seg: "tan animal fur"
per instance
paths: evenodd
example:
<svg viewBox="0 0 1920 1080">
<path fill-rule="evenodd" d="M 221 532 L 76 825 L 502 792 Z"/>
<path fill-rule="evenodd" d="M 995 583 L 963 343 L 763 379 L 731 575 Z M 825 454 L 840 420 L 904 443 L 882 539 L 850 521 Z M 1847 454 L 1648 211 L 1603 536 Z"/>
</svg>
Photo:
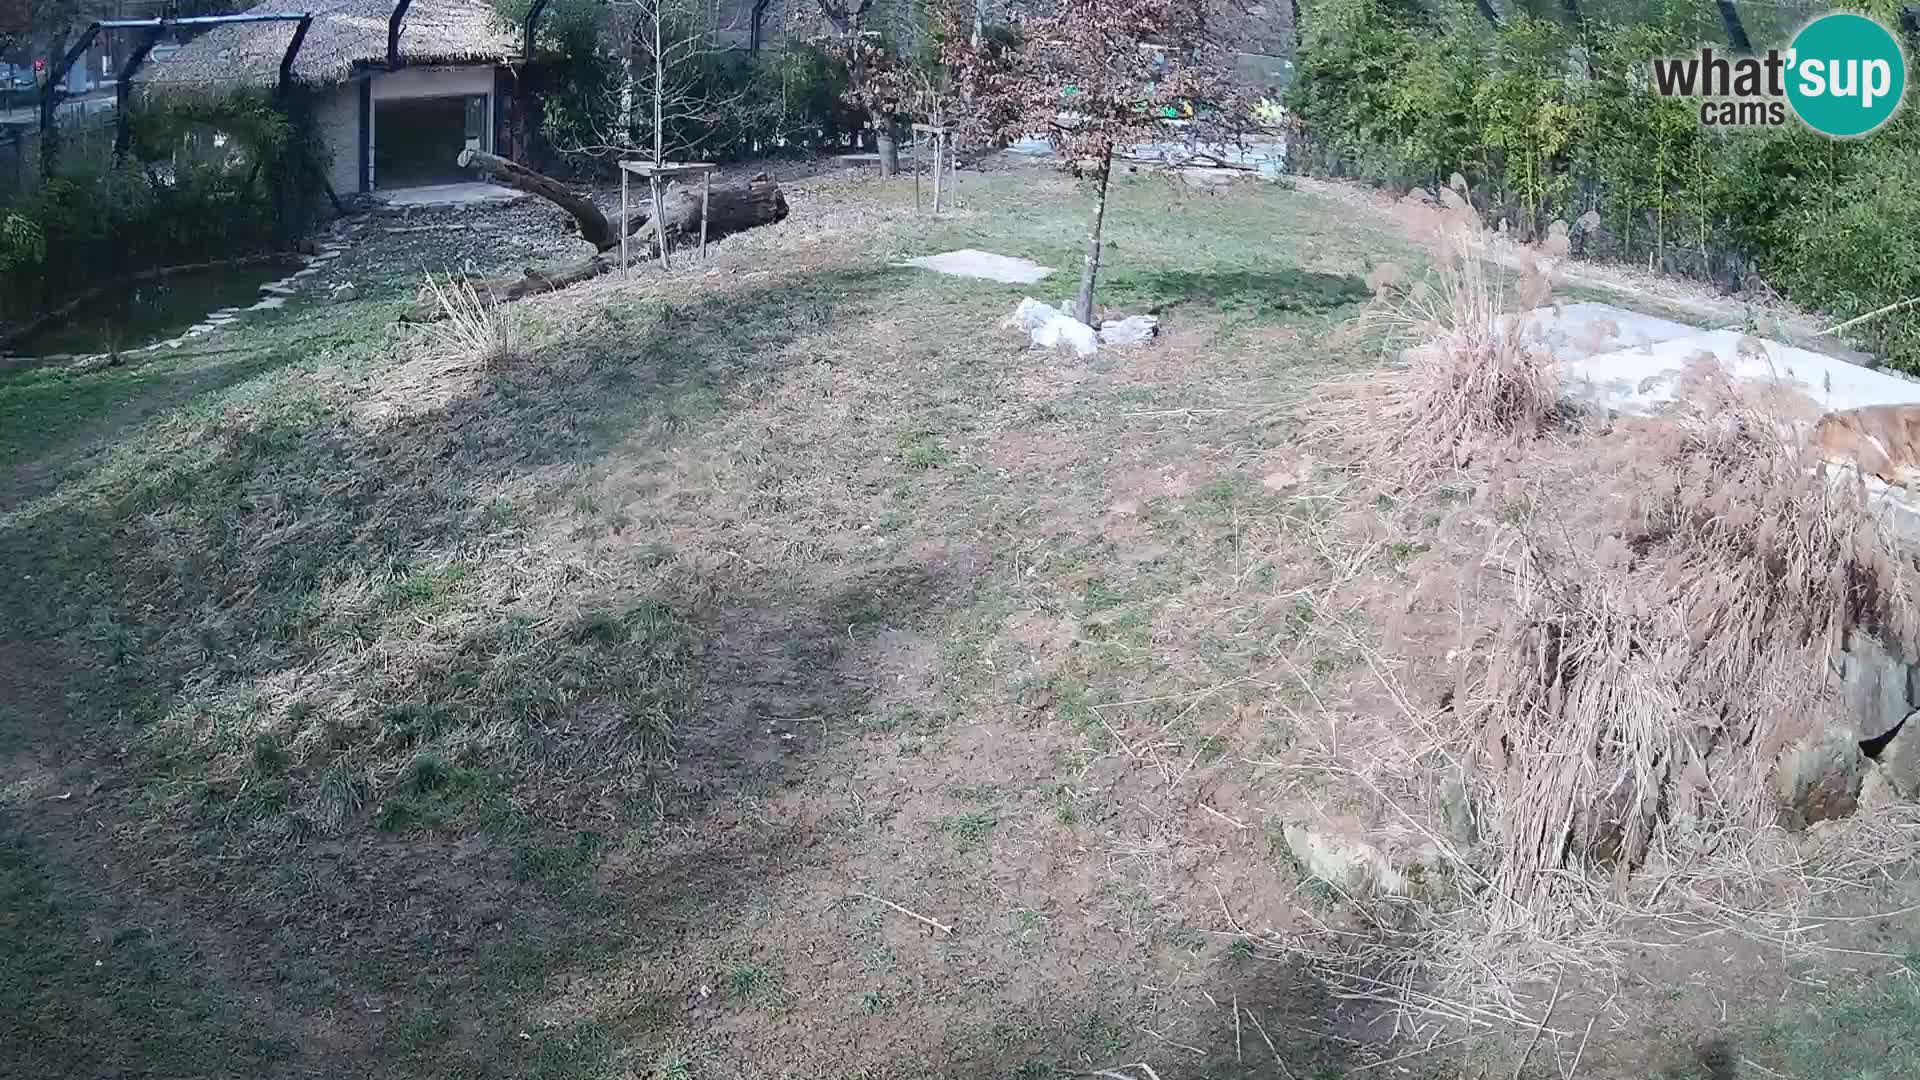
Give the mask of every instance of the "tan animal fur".
<svg viewBox="0 0 1920 1080">
<path fill-rule="evenodd" d="M 1809 439 L 1815 453 L 1826 461 L 1855 465 L 1862 474 L 1877 477 L 1891 485 L 1920 489 L 1920 405 L 1882 405 L 1828 413 L 1818 421 Z"/>
</svg>

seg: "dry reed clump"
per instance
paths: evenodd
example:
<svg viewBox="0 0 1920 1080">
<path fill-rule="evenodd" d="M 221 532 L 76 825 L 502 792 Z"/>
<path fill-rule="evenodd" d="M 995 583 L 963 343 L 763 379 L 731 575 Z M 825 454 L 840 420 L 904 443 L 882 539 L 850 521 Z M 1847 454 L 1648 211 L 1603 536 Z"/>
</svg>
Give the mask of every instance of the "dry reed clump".
<svg viewBox="0 0 1920 1080">
<path fill-rule="evenodd" d="M 1459 710 L 1490 796 L 1495 894 L 1551 924 L 1567 914 L 1570 895 L 1625 876 L 1658 848 L 1689 858 L 1736 831 L 1763 831 L 1782 817 L 1773 774 L 1783 749 L 1842 723 L 1828 672 L 1832 658 L 1856 624 L 1911 643 L 1917 631 L 1909 575 L 1857 484 L 1829 477 L 1776 406 L 1732 385 L 1711 359 L 1694 361 L 1685 382 L 1689 411 L 1639 425 L 1593 463 L 1581 500 L 1589 515 L 1543 515 L 1510 537 L 1516 596 Z"/>
<path fill-rule="evenodd" d="M 1909 568 L 1853 478 L 1835 479 L 1805 446 L 1805 403 L 1768 387 L 1733 386 L 1715 361 L 1697 358 L 1682 385 L 1686 410 L 1649 420 L 1622 420 L 1607 438 L 1524 458 L 1487 486 L 1500 511 L 1462 510 L 1495 536 L 1483 573 L 1454 559 L 1433 566 L 1464 614 L 1452 708 L 1433 714 L 1411 699 L 1387 660 L 1354 641 L 1402 712 L 1399 734 L 1315 767 L 1358 781 L 1397 819 L 1429 835 L 1437 868 L 1412 894 L 1364 901 L 1371 932 L 1268 936 L 1260 951 L 1309 964 L 1338 998 L 1386 1005 L 1402 1030 L 1544 1022 L 1521 986 L 1613 978 L 1642 943 L 1670 934 L 1676 944 L 1714 933 L 1737 934 L 1791 951 L 1821 948 L 1822 935 L 1801 918 L 1814 902 L 1869 885 L 1910 858 L 1920 819 L 1910 806 L 1857 816 L 1796 836 L 1786 829 L 1776 771 L 1784 750 L 1844 723 L 1829 675 L 1834 650 L 1858 627 L 1912 646 L 1920 628 Z M 1463 817 L 1475 826 L 1463 840 L 1450 822 Z"/>
<path fill-rule="evenodd" d="M 443 283 L 428 271 L 419 290 L 423 300 L 430 298 L 442 317 L 423 326 L 423 332 L 439 359 L 447 361 L 476 361 L 489 366 L 509 360 L 516 352 L 516 337 L 513 326 L 499 302 L 477 290 L 470 279 L 449 274 Z"/>
<path fill-rule="evenodd" d="M 1460 468 L 1490 448 L 1535 437 L 1549 425 L 1556 411 L 1558 393 L 1550 354 L 1531 341 L 1518 316 L 1506 313 L 1510 302 L 1525 310 L 1545 304 L 1551 293 L 1549 276 L 1538 256 L 1556 257 L 1566 252 L 1566 228 L 1559 223 L 1513 284 L 1480 253 L 1486 230 L 1462 194 L 1450 188 L 1441 190 L 1442 208 L 1428 214 L 1427 238 L 1434 256 L 1432 271 L 1406 287 L 1404 270 L 1394 264 L 1382 265 L 1368 277 L 1376 298 L 1354 329 L 1382 332 L 1392 347 L 1401 347 L 1405 368 L 1385 375 L 1371 374 L 1330 383 L 1317 394 L 1315 426 L 1320 433 L 1354 445 L 1363 456 L 1384 463 L 1392 478 L 1409 484 L 1444 470 Z"/>
</svg>

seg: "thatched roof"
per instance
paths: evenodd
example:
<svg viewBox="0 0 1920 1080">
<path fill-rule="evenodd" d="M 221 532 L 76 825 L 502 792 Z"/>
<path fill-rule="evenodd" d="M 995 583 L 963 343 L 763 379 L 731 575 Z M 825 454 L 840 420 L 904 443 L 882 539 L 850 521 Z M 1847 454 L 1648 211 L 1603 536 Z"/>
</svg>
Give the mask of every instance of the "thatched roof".
<svg viewBox="0 0 1920 1080">
<path fill-rule="evenodd" d="M 324 85 L 349 79 L 356 67 L 386 64 L 388 25 L 396 0 L 265 0 L 248 11 L 253 13 L 310 12 L 315 18 L 293 68 L 296 79 L 308 85 Z M 169 55 L 149 61 L 139 80 L 154 85 L 230 85 L 236 83 L 271 84 L 277 80 L 279 64 L 297 24 L 289 22 L 219 26 L 199 36 Z M 413 0 L 404 18 L 400 38 L 401 59 L 410 64 L 500 63 L 518 58 L 517 37 L 497 21 L 489 0 Z"/>
</svg>

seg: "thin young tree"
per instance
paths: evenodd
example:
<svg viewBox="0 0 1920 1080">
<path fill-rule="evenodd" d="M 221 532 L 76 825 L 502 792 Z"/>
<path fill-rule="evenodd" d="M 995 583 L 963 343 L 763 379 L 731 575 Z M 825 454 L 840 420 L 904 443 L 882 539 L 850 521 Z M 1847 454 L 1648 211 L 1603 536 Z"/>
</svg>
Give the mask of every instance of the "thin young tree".
<svg viewBox="0 0 1920 1080">
<path fill-rule="evenodd" d="M 592 157 L 629 157 L 639 151 L 657 165 L 679 157 L 696 157 L 707 144 L 728 130 L 722 119 L 734 117 L 745 105 L 743 92 L 717 92 L 707 74 L 710 57 L 717 49 L 708 10 L 697 0 L 609 0 L 599 15 L 598 48 L 616 70 L 604 93 L 612 100 L 589 113 L 577 140 L 560 148 L 567 153 Z"/>
<path fill-rule="evenodd" d="M 1212 10 L 1207 0 L 1057 0 L 1050 13 L 1018 22 L 1019 47 L 997 52 L 970 46 L 965 36 L 948 40 L 945 52 L 967 108 L 965 132 L 969 140 L 993 142 L 1040 132 L 1048 133 L 1063 167 L 1092 182 L 1094 200 L 1074 315 L 1094 324 L 1094 298 L 1114 159 L 1141 144 L 1219 145 L 1237 141 L 1250 127 L 1250 101 L 1234 79 L 1227 53 L 1210 32 Z"/>
</svg>

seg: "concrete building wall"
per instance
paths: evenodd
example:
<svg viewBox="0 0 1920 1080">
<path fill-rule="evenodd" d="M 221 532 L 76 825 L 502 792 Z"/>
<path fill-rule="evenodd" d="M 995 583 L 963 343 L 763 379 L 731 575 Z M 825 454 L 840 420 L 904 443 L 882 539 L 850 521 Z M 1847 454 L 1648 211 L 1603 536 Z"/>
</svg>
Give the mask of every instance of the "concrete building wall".
<svg viewBox="0 0 1920 1080">
<path fill-rule="evenodd" d="M 360 191 L 360 155 L 357 141 L 359 134 L 358 84 L 354 80 L 328 88 L 316 103 L 315 115 L 320 134 L 331 155 L 327 175 L 335 193 L 344 196 Z"/>
<path fill-rule="evenodd" d="M 380 102 L 418 98 L 485 96 L 489 102 L 483 149 L 493 150 L 492 131 L 500 104 L 495 98 L 495 69 L 489 66 L 403 68 L 393 72 L 375 72 L 365 77 L 371 80 L 371 96 L 376 107 L 369 117 L 369 159 L 378 141 L 377 107 Z M 354 79 L 327 89 L 316 103 L 316 121 L 331 156 L 327 176 L 336 193 L 344 195 L 362 190 L 360 170 L 362 166 L 360 93 L 362 80 Z M 380 177 L 374 176 L 374 185 L 379 187 Z"/>
<path fill-rule="evenodd" d="M 373 74 L 373 94 L 375 101 L 390 99 L 473 95 L 492 95 L 494 88 L 494 69 L 490 66 L 471 66 L 467 67 L 404 67 L 397 71 Z"/>
</svg>

